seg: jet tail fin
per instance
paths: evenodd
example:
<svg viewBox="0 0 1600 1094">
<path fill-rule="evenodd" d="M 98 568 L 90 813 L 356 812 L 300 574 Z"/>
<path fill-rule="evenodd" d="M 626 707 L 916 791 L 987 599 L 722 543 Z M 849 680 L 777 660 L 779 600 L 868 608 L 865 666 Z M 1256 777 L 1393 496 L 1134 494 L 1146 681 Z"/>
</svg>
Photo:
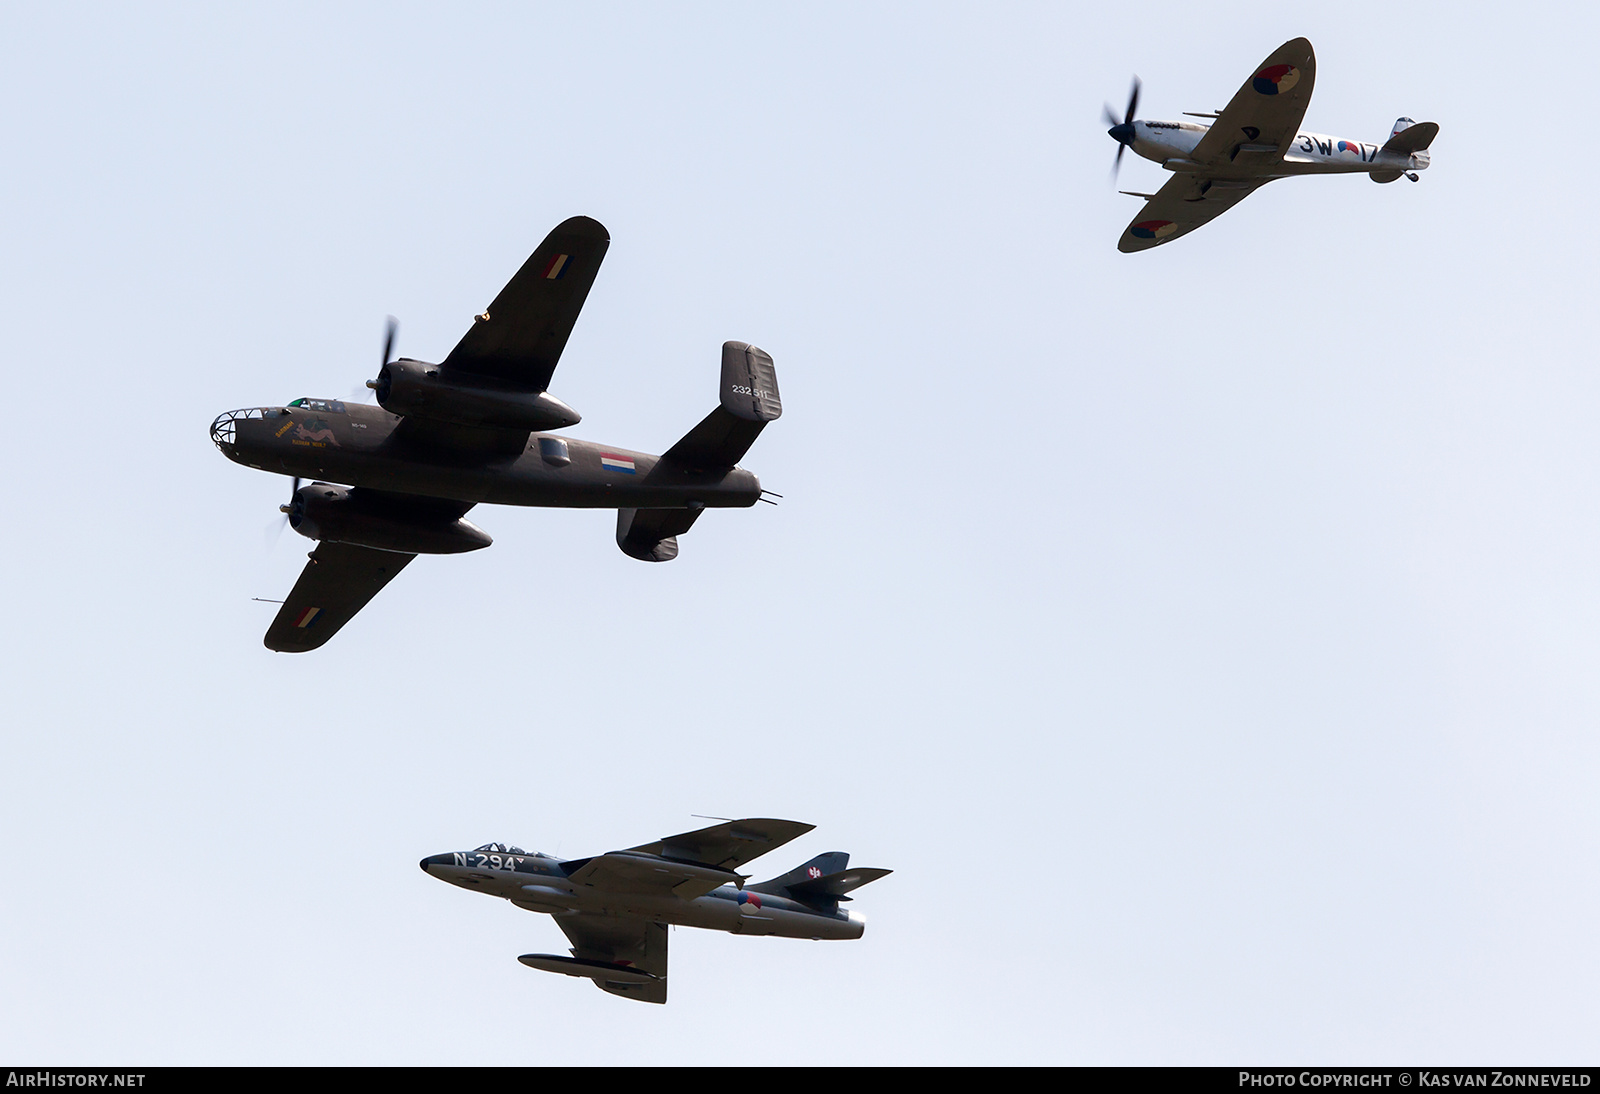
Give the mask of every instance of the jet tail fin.
<svg viewBox="0 0 1600 1094">
<path fill-rule="evenodd" d="M 836 908 L 838 902 L 851 899 L 846 893 L 885 876 L 893 871 L 877 868 L 848 868 L 849 855 L 843 852 L 829 852 L 818 856 L 790 871 L 768 881 L 746 887 L 752 891 L 787 897 L 808 905 L 821 908 Z"/>
</svg>

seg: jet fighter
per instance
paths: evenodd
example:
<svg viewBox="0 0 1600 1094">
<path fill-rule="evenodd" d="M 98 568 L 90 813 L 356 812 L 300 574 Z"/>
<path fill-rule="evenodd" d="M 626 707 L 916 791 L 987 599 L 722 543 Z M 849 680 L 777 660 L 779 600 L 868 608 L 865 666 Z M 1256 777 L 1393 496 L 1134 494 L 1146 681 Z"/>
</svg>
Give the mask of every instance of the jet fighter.
<svg viewBox="0 0 1600 1094">
<path fill-rule="evenodd" d="M 453 884 L 503 898 L 522 909 L 551 914 L 572 944 L 570 955 L 524 954 L 517 960 L 531 968 L 589 979 L 606 992 L 652 1003 L 666 1003 L 668 925 L 699 927 L 735 933 L 813 939 L 856 939 L 864 933 L 863 919 L 839 908 L 851 891 L 892 872 L 881 868 L 848 868 L 848 853 L 828 852 L 766 882 L 751 885 L 735 869 L 811 830 L 815 826 L 793 821 L 757 818 L 736 820 L 591 858 L 564 860 L 499 843 L 484 844 L 473 851 L 435 854 L 419 862 L 424 872 Z"/>
<path fill-rule="evenodd" d="M 325 643 L 418 554 L 456 554 L 490 546 L 489 535 L 463 517 L 476 504 L 618 509 L 616 540 L 624 554 L 659 563 L 677 557 L 677 540 L 707 508 L 746 507 L 769 500 L 755 475 L 737 466 L 763 428 L 783 412 L 771 356 L 755 346 L 730 340 L 722 348 L 720 405 L 661 456 L 552 435 L 581 417 L 548 391 L 549 382 L 609 245 L 608 231 L 594 219 L 575 216 L 555 228 L 440 364 L 392 357 L 395 323 L 390 321 L 379 375 L 369 382 L 380 406 L 330 399 L 298 399 L 288 404 L 225 412 L 213 422 L 210 436 L 229 460 L 295 478 L 291 501 L 280 507 L 297 533 L 320 542 L 263 640 L 272 651 L 305 652 Z"/>
<path fill-rule="evenodd" d="M 1375 182 L 1390 183 L 1404 175 L 1414 183 L 1429 165 L 1429 146 L 1439 131 L 1438 123 L 1399 118 L 1385 143 L 1352 141 L 1298 130 L 1312 95 L 1316 60 L 1308 39 L 1298 38 L 1282 45 L 1259 66 L 1224 109 L 1213 113 L 1184 113 L 1210 122 L 1134 120 L 1141 86 L 1135 78 L 1124 117 L 1120 121 L 1107 105 L 1108 134 L 1118 142 L 1114 171 L 1127 148 L 1175 173 L 1155 194 L 1121 191 L 1147 202 L 1119 240 L 1119 252 L 1141 251 L 1169 242 L 1212 221 L 1268 181 L 1296 175 L 1366 172 Z"/>
</svg>

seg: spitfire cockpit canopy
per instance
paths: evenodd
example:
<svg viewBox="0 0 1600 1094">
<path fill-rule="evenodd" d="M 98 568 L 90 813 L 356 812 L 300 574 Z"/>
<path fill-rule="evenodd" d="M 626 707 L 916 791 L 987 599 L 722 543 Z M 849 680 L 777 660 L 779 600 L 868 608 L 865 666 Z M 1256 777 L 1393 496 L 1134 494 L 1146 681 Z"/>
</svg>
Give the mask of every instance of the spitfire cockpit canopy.
<svg viewBox="0 0 1600 1094">
<path fill-rule="evenodd" d="M 498 843 L 489 843 L 473 849 L 477 852 L 520 854 L 527 854 L 523 849 L 510 845 Z"/>
<path fill-rule="evenodd" d="M 295 407 L 315 412 L 342 414 L 347 412 L 344 402 L 337 400 L 328 400 L 309 398 L 301 398 L 288 403 L 288 407 Z"/>
</svg>

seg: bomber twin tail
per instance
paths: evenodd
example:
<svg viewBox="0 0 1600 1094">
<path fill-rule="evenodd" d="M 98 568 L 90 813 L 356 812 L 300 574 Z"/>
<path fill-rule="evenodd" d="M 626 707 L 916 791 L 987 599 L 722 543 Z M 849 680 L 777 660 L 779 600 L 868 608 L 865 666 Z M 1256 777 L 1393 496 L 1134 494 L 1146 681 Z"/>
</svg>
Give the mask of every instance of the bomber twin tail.
<svg viewBox="0 0 1600 1094">
<path fill-rule="evenodd" d="M 853 890 L 892 872 L 882 868 L 848 868 L 848 853 L 829 851 L 772 880 L 749 886 L 736 868 L 813 829 L 812 825 L 784 820 L 751 818 L 736 820 L 591 858 L 563 860 L 495 842 L 468 852 L 447 852 L 420 860 L 424 872 L 452 884 L 501 897 L 522 909 L 551 914 L 572 944 L 570 955 L 525 954 L 518 960 L 531 968 L 591 979 L 602 991 L 655 1004 L 667 1002 L 668 925 L 807 939 L 856 939 L 864 933 L 863 919 L 839 908 Z"/>
<path fill-rule="evenodd" d="M 577 216 L 555 228 L 441 364 L 390 358 L 395 330 L 391 322 L 375 390 L 379 406 L 314 399 L 224 413 L 210 427 L 213 440 L 227 457 L 246 466 L 295 476 L 292 498 L 282 509 L 297 532 L 320 542 L 263 640 L 270 650 L 308 651 L 325 643 L 419 553 L 461 553 L 489 546 L 492 539 L 463 516 L 477 504 L 618 509 L 616 541 L 624 554 L 656 563 L 677 557 L 677 540 L 707 508 L 752 506 L 766 494 L 755 475 L 737 466 L 764 426 L 782 413 L 772 358 L 743 341 L 723 344 L 720 405 L 661 456 L 556 436 L 549 432 L 578 423 L 580 415 L 546 390 L 610 242 L 602 224 Z"/>
<path fill-rule="evenodd" d="M 1212 221 L 1268 181 L 1298 175 L 1365 173 L 1378 183 L 1392 182 L 1404 175 L 1414 182 L 1429 163 L 1429 146 L 1440 129 L 1436 123 L 1399 118 L 1385 143 L 1353 141 L 1299 130 L 1315 81 L 1315 57 L 1309 40 L 1298 38 L 1284 44 L 1262 63 L 1221 112 L 1187 116 L 1214 119 L 1209 122 L 1135 120 L 1140 86 L 1135 82 L 1123 120 L 1106 110 L 1110 136 L 1118 142 L 1117 165 L 1127 148 L 1175 173 L 1155 194 L 1122 191 L 1145 200 L 1144 208 L 1125 229 L 1117 247 L 1123 253 L 1144 250 L 1169 242 Z"/>
</svg>

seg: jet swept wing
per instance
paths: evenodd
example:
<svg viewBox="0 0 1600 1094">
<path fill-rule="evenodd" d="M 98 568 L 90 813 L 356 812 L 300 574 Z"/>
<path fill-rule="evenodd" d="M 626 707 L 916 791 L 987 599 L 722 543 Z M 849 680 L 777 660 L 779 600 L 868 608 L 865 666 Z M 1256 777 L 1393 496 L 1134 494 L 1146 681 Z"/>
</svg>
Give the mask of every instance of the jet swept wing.
<svg viewBox="0 0 1600 1094">
<path fill-rule="evenodd" d="M 628 850 L 679 861 L 702 864 L 732 870 L 812 830 L 814 825 L 778 819 L 747 818 L 668 837 Z"/>
</svg>

